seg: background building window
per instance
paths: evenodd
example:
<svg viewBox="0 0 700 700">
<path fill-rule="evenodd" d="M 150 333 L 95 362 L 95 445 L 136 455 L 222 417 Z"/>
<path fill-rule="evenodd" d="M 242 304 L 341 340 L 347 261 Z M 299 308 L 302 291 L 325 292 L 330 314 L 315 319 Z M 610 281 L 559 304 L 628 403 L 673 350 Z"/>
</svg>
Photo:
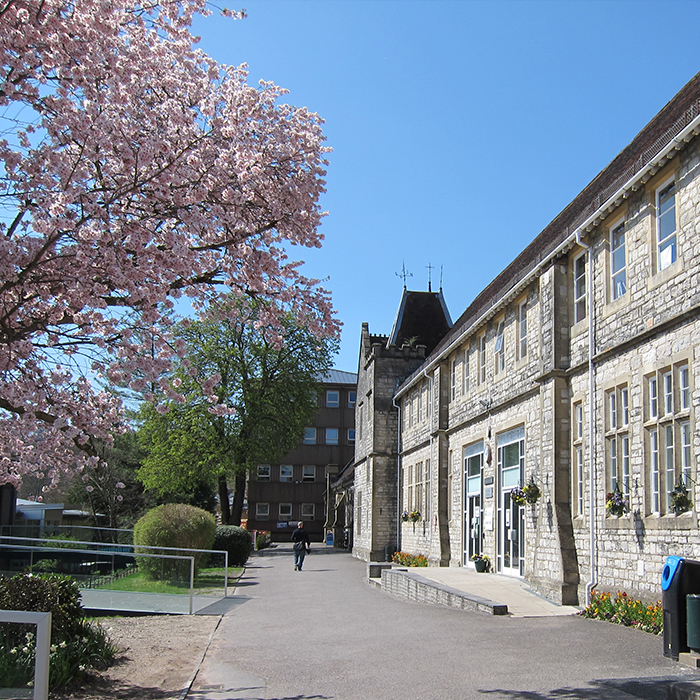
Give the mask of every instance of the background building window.
<svg viewBox="0 0 700 700">
<path fill-rule="evenodd" d="M 257 472 L 257 481 L 270 481 L 270 465 L 259 465 Z"/>
<path fill-rule="evenodd" d="M 292 517 L 292 503 L 279 503 L 279 518 L 282 520 L 290 520 Z"/>
<path fill-rule="evenodd" d="M 661 271 L 675 262 L 677 256 L 676 241 L 676 230 L 675 181 L 670 181 L 657 191 L 657 270 Z"/>
<path fill-rule="evenodd" d="M 333 408 L 338 408 L 340 404 L 340 398 L 338 390 L 326 390 L 326 407 Z"/>
<path fill-rule="evenodd" d="M 303 443 L 306 445 L 312 445 L 316 444 L 316 428 L 304 428 L 304 436 Z"/>
<path fill-rule="evenodd" d="M 348 408 L 354 408 L 356 403 L 356 391 L 349 391 L 348 394 Z"/>
<path fill-rule="evenodd" d="M 454 400 L 456 397 L 456 387 L 457 383 L 456 374 L 457 361 L 456 358 L 452 358 L 450 364 L 450 401 Z"/>
<path fill-rule="evenodd" d="M 328 445 L 338 445 L 338 434 L 339 432 L 337 428 L 325 428 L 325 443 Z"/>
<path fill-rule="evenodd" d="M 280 465 L 280 482 L 293 482 L 293 466 L 289 465 Z"/>
<path fill-rule="evenodd" d="M 301 520 L 306 521 L 313 521 L 315 518 L 315 504 L 309 503 L 303 503 L 301 506 Z"/>
<path fill-rule="evenodd" d="M 269 503 L 256 503 L 256 520 L 269 520 Z"/>
<path fill-rule="evenodd" d="M 302 480 L 305 482 L 314 482 L 316 479 L 316 469 L 314 465 L 303 465 L 303 473 Z"/>
<path fill-rule="evenodd" d="M 355 443 L 355 438 L 356 432 L 354 428 L 352 428 L 347 430 L 347 440 L 349 444 L 351 444 Z"/>
<path fill-rule="evenodd" d="M 486 381 L 486 336 L 484 332 L 479 338 L 479 383 L 483 385 Z"/>
</svg>

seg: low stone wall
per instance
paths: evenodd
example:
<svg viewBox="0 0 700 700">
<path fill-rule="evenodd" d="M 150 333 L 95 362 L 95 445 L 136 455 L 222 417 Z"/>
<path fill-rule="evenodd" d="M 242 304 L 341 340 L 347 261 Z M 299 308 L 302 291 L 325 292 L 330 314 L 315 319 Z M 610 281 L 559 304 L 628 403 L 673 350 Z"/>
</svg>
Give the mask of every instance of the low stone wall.
<svg viewBox="0 0 700 700">
<path fill-rule="evenodd" d="M 414 601 L 460 609 L 486 612 L 495 615 L 508 615 L 507 605 L 468 594 L 440 583 L 426 579 L 417 574 L 404 569 L 393 568 L 381 570 L 381 587 L 383 591 L 399 599 Z"/>
</svg>

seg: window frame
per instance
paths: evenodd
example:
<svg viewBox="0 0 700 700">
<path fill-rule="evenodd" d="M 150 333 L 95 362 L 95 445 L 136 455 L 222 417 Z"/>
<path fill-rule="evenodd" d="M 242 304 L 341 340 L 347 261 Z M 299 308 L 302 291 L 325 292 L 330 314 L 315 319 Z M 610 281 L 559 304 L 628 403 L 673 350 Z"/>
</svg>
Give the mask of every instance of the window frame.
<svg viewBox="0 0 700 700">
<path fill-rule="evenodd" d="M 293 465 L 285 464 L 279 466 L 279 481 L 282 483 L 292 483 L 294 480 L 294 469 Z"/>
<path fill-rule="evenodd" d="M 303 445 L 313 445 L 317 444 L 317 429 L 314 427 L 306 427 L 304 430 Z"/>
<path fill-rule="evenodd" d="M 257 472 L 257 481 L 262 482 L 267 482 L 271 481 L 271 469 L 270 465 L 258 465 Z"/>
<path fill-rule="evenodd" d="M 339 428 L 330 428 L 326 427 L 325 430 L 325 445 L 339 445 Z M 329 438 L 330 434 L 334 431 L 335 433 L 335 438 Z"/>
<path fill-rule="evenodd" d="M 586 319 L 587 315 L 587 254 L 584 250 L 572 260 L 573 274 L 573 293 L 574 315 L 574 324 Z M 578 269 L 579 263 L 581 270 Z"/>
<path fill-rule="evenodd" d="M 261 521 L 266 521 L 270 519 L 270 507 L 269 503 L 265 502 L 257 502 L 256 505 L 256 520 Z"/>
<path fill-rule="evenodd" d="M 307 483 L 316 481 L 316 465 L 302 465 L 302 481 Z M 307 470 L 311 470 L 310 474 L 307 474 Z"/>
<path fill-rule="evenodd" d="M 326 408 L 340 408 L 340 390 L 326 390 L 326 399 L 325 404 Z"/>
<path fill-rule="evenodd" d="M 292 520 L 292 503 L 279 503 L 278 508 L 278 514 L 280 520 L 286 519 L 287 521 Z M 288 513 L 283 513 L 283 507 L 288 507 Z"/>
<path fill-rule="evenodd" d="M 494 347 L 494 374 L 497 375 L 501 373 L 505 370 L 505 318 L 501 318 L 497 323 Z"/>
<path fill-rule="evenodd" d="M 522 360 L 527 357 L 528 349 L 528 338 L 527 317 L 528 303 L 526 299 L 518 305 L 518 321 L 517 325 L 518 333 L 518 359 Z"/>
<path fill-rule="evenodd" d="M 612 301 L 622 298 L 626 295 L 628 286 L 627 281 L 626 228 L 626 220 L 622 219 L 610 227 L 609 232 L 610 286 L 610 297 Z M 615 268 L 615 261 L 620 250 L 623 264 L 619 267 Z M 621 235 L 617 239 L 622 241 L 615 246 L 616 237 L 621 231 Z"/>
<path fill-rule="evenodd" d="M 302 503 L 300 507 L 300 520 L 308 522 L 315 520 L 315 503 Z M 310 510 L 311 514 L 309 516 L 308 512 L 304 512 Z"/>
<path fill-rule="evenodd" d="M 675 174 L 659 186 L 655 192 L 656 225 L 655 238 L 655 253 L 656 257 L 655 266 L 656 273 L 661 272 L 675 263 L 678 258 L 678 251 L 677 247 L 678 239 L 677 196 L 676 179 Z M 670 189 L 673 189 L 673 204 L 663 212 L 662 207 L 661 196 Z M 661 240 L 662 228 L 662 222 L 666 221 L 670 218 L 669 214 L 672 210 L 673 230 Z M 663 252 L 669 244 L 671 248 L 671 260 L 662 265 Z"/>
</svg>

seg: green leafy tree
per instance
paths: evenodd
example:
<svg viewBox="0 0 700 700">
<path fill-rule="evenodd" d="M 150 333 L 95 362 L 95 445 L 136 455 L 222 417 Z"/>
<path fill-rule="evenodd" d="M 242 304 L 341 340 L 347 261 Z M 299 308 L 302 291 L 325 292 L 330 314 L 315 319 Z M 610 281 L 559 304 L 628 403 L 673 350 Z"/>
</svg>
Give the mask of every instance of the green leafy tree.
<svg viewBox="0 0 700 700">
<path fill-rule="evenodd" d="M 236 310 L 223 320 L 220 312 L 200 321 L 183 321 L 177 331 L 181 359 L 171 374 L 160 382 L 160 403 L 142 405 L 140 439 L 147 452 L 138 476 L 147 489 L 153 489 L 162 495 L 187 490 L 204 479 L 217 484 L 223 524 L 240 525 L 247 473 L 259 464 L 278 460 L 297 443 L 316 412 L 319 378 L 330 369 L 337 342 L 335 337 L 317 335 L 290 313 L 272 324 L 268 306 L 252 300 L 230 299 Z M 229 506 L 228 479 L 234 480 L 234 502 Z"/>
</svg>

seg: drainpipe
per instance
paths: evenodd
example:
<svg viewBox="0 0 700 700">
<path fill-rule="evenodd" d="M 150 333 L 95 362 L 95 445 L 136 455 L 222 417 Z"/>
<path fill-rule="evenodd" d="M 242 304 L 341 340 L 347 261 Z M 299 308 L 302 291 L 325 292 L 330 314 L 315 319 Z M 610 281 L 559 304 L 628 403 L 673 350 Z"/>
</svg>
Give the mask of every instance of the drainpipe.
<svg viewBox="0 0 700 700">
<path fill-rule="evenodd" d="M 401 506 L 402 502 L 401 481 L 401 451 L 402 447 L 401 442 L 401 409 L 400 405 L 396 403 L 395 395 L 392 399 L 392 404 L 397 410 L 397 486 L 397 502 L 396 525 L 396 545 L 397 551 L 401 551 Z"/>
<path fill-rule="evenodd" d="M 595 427 L 595 414 L 594 393 L 595 389 L 594 342 L 594 312 L 592 247 L 582 241 L 581 236 L 582 232 L 580 228 L 576 232 L 576 243 L 586 250 L 587 271 L 588 311 L 588 364 L 589 386 L 589 486 L 589 521 L 590 543 L 590 579 L 586 586 L 586 606 L 590 605 L 592 589 L 598 584 L 597 569 L 596 510 L 596 468 L 594 431 Z"/>
</svg>

